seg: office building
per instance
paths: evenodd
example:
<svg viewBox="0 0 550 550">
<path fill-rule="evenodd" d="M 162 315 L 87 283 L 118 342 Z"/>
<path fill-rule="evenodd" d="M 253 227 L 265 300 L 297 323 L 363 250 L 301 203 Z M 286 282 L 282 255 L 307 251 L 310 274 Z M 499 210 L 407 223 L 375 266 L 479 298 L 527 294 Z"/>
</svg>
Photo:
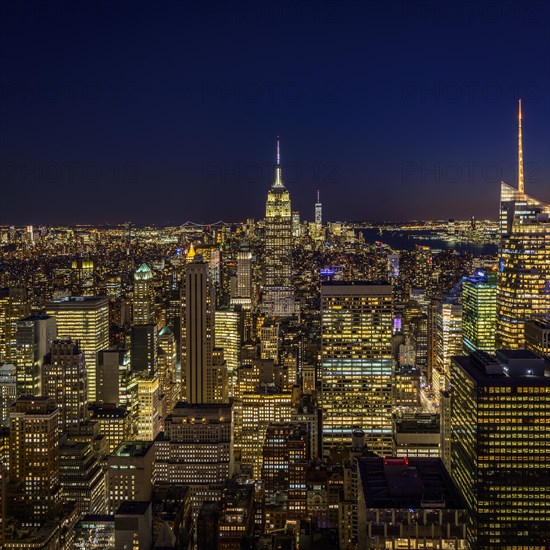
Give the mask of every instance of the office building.
<svg viewBox="0 0 550 550">
<path fill-rule="evenodd" d="M 108 456 L 107 461 L 109 512 L 114 514 L 124 501 L 149 501 L 152 495 L 154 480 L 154 449 L 152 441 L 125 441 L 120 444 L 112 454 Z"/>
<path fill-rule="evenodd" d="M 443 548 L 450 550 L 464 550 L 467 532 L 467 512 L 465 504 L 460 494 L 450 478 L 441 460 L 437 458 L 396 458 L 362 457 L 357 459 L 358 466 L 357 489 L 357 519 L 358 549 L 381 549 L 396 550 L 404 548 L 426 549 Z"/>
<path fill-rule="evenodd" d="M 97 358 L 96 385 L 96 396 L 95 401 L 100 404 L 111 404 L 117 406 L 125 404 L 125 388 L 127 388 L 130 378 L 134 377 L 130 368 L 130 354 L 128 350 L 111 349 L 113 350 L 99 350 Z"/>
<path fill-rule="evenodd" d="M 292 395 L 291 391 L 284 391 L 277 387 L 272 385 L 257 388 L 253 391 L 246 391 L 241 394 L 240 398 L 235 404 L 235 449 L 239 456 L 242 466 L 251 471 L 253 479 L 260 479 L 263 459 L 263 445 L 267 428 L 270 422 L 289 422 L 293 411 Z"/>
<path fill-rule="evenodd" d="M 140 325 L 156 324 L 155 301 L 155 294 L 153 274 L 148 264 L 144 263 L 134 273 L 133 313 L 133 325 Z"/>
<path fill-rule="evenodd" d="M 84 353 L 88 384 L 88 402 L 94 402 L 96 394 L 96 384 L 97 352 L 109 347 L 109 302 L 107 297 L 97 296 L 93 297 L 69 297 L 54 299 L 45 306 L 47 315 L 54 316 L 57 324 L 57 335 L 61 338 L 68 338 L 78 342 L 80 348 Z"/>
<path fill-rule="evenodd" d="M 159 389 L 163 405 L 163 410 L 162 417 L 166 416 L 173 408 L 181 397 L 181 385 L 177 377 L 177 345 L 173 331 L 169 327 L 165 326 L 159 331 L 157 340 L 158 344 L 157 363 L 157 368 L 159 383 Z"/>
<path fill-rule="evenodd" d="M 115 513 L 115 543 L 114 550 L 151 550 L 153 541 L 152 538 L 152 503 L 148 501 L 135 500 L 123 502 Z"/>
<path fill-rule="evenodd" d="M 43 383 L 44 395 L 52 399 L 59 409 L 59 431 L 71 434 L 78 431 L 79 425 L 87 420 L 87 375 L 83 353 L 79 348 L 78 343 L 71 340 L 53 340 L 50 351 L 44 358 L 43 371 Z"/>
<path fill-rule="evenodd" d="M 14 515 L 25 518 L 32 522 L 40 522 L 56 516 L 60 503 L 59 459 L 58 455 L 59 445 L 59 410 L 53 401 L 46 397 L 20 397 L 10 407 L 10 435 L 9 468 L 10 484 L 13 488 L 11 505 Z"/>
<path fill-rule="evenodd" d="M 7 288 L 0 288 L 0 364 L 6 362 L 16 364 L 16 337 L 17 321 L 30 315 L 30 301 L 26 289 L 18 287 L 9 287 Z"/>
<path fill-rule="evenodd" d="M 141 325 L 132 325 L 131 330 L 130 358 L 131 362 L 131 368 L 134 373 L 142 375 L 154 375 L 157 371 L 157 361 L 158 343 L 157 341 L 158 333 L 156 324 L 143 324 Z"/>
<path fill-rule="evenodd" d="M 92 410 L 91 421 L 99 424 L 99 433 L 107 439 L 108 453 L 113 453 L 118 446 L 124 441 L 130 440 L 133 434 L 132 420 L 127 409 L 123 407 L 117 407 L 114 405 L 95 405 Z"/>
<path fill-rule="evenodd" d="M 138 380 L 138 407 L 137 430 L 137 439 L 153 441 L 162 428 L 161 403 L 158 375 L 151 377 L 140 377 Z"/>
<path fill-rule="evenodd" d="M 71 262 L 71 293 L 76 296 L 94 296 L 95 292 L 96 277 L 95 268 L 95 262 L 91 259 L 78 258 Z"/>
<path fill-rule="evenodd" d="M 182 360 L 185 356 L 185 391 L 186 401 L 190 403 L 210 403 L 215 402 L 216 380 L 212 357 L 215 340 L 215 296 L 208 266 L 200 256 L 196 256 L 193 262 L 187 264 L 185 275 L 185 313 L 183 317 L 185 321 L 185 353 L 182 352 Z"/>
<path fill-rule="evenodd" d="M 223 349 L 223 353 L 229 373 L 234 373 L 240 364 L 240 351 L 242 340 L 241 336 L 242 332 L 241 327 L 241 313 L 233 309 L 217 309 L 215 315 L 215 346 Z"/>
<path fill-rule="evenodd" d="M 213 546 L 218 550 L 241 550 L 244 539 L 252 536 L 254 532 L 255 506 L 255 488 L 253 484 L 247 483 L 241 483 L 232 480 L 224 490 L 218 513 L 214 511 L 212 524 L 215 528 L 214 531 L 217 537 L 217 546 Z"/>
<path fill-rule="evenodd" d="M 57 329 L 55 317 L 44 315 L 35 315 L 18 320 L 16 324 L 16 359 L 18 390 L 18 395 L 41 395 L 43 391 L 43 359 L 50 350 L 51 343 L 57 336 Z"/>
<path fill-rule="evenodd" d="M 245 250 L 239 250 L 236 255 L 236 280 L 234 290 L 231 296 L 230 302 L 231 306 L 240 306 L 245 310 L 250 310 L 253 302 L 253 287 L 252 264 L 252 252 Z"/>
<path fill-rule="evenodd" d="M 265 244 L 264 255 L 265 276 L 262 297 L 262 309 L 267 316 L 283 318 L 293 316 L 295 312 L 294 293 L 291 280 L 292 274 L 292 219 L 290 195 L 282 180 L 282 168 L 280 163 L 279 144 L 277 139 L 277 161 L 275 169 L 275 178 L 267 197 L 265 223 Z"/>
<path fill-rule="evenodd" d="M 523 165 L 521 100 L 519 110 L 519 127 L 518 154 L 519 164 L 517 189 L 503 182 L 501 183 L 500 200 L 500 232 L 499 265 L 497 287 L 497 322 L 496 345 L 497 349 L 516 349 L 525 347 L 525 321 L 535 318 L 544 318 L 550 309 L 550 291 L 548 282 L 550 278 L 550 205 L 545 203 L 526 194 L 524 188 Z"/>
<path fill-rule="evenodd" d="M 391 416 L 394 376 L 391 351 L 392 327 L 393 320 L 392 291 L 390 284 L 357 282 L 347 283 L 332 282 L 321 284 L 321 324 L 322 336 L 321 359 L 322 403 L 324 412 L 323 423 L 323 448 L 350 446 L 353 430 L 360 429 L 365 432 L 369 449 L 384 454 L 390 454 L 392 447 L 392 420 Z"/>
<path fill-rule="evenodd" d="M 321 191 L 317 190 L 317 200 L 315 204 L 315 223 L 317 230 L 321 229 L 322 225 L 322 204 L 320 200 L 320 192 Z"/>
<path fill-rule="evenodd" d="M 310 457 L 309 442 L 310 444 L 307 428 L 303 425 L 286 422 L 272 422 L 267 426 L 262 451 L 262 463 L 261 478 L 264 483 L 266 497 L 274 499 L 279 493 L 288 491 L 290 487 L 290 479 L 289 475 L 290 469 L 296 462 L 308 461 Z"/>
<path fill-rule="evenodd" d="M 267 320 L 260 329 L 260 355 L 261 359 L 273 360 L 277 365 L 279 362 L 279 341 L 280 337 L 279 328 L 279 323 Z"/>
<path fill-rule="evenodd" d="M 550 474 L 550 380 L 546 360 L 527 350 L 499 350 L 495 356 L 482 352 L 475 352 L 467 356 L 454 357 L 452 362 L 451 413 L 451 472 L 455 483 L 464 496 L 471 515 L 469 548 L 542 548 L 550 539 L 550 486 L 548 482 Z"/>
<path fill-rule="evenodd" d="M 469 277 L 463 281 L 461 298 L 463 312 L 462 323 L 462 332 L 464 353 L 469 353 L 475 351 L 485 351 L 489 353 L 494 353 L 495 349 L 496 325 L 496 296 L 497 276 L 496 272 L 489 272 L 482 270 L 478 270 L 473 277 Z"/>
<path fill-rule="evenodd" d="M 65 441 L 59 448 L 59 468 L 61 491 L 62 498 L 65 502 L 74 501 L 79 515 L 88 514 L 105 514 L 107 501 L 106 473 L 90 443 Z"/>
<path fill-rule="evenodd" d="M 411 415 L 399 416 L 394 415 L 393 424 L 393 433 L 394 447 L 393 456 L 400 457 L 414 457 L 419 458 L 424 457 L 435 458 L 439 458 L 441 455 L 440 416 L 438 414 L 422 413 L 416 413 Z"/>
<path fill-rule="evenodd" d="M 11 404 L 16 400 L 17 394 L 17 383 L 16 370 L 15 366 L 5 363 L 0 368 L 0 422 L 1 426 L 9 426 L 9 413 Z"/>
<path fill-rule="evenodd" d="M 434 336 L 436 353 L 435 360 L 435 366 L 432 372 L 432 387 L 436 401 L 439 403 L 440 396 L 440 392 L 448 390 L 450 386 L 450 373 L 451 359 L 453 356 L 461 353 L 463 348 L 462 327 L 462 307 L 458 304 L 447 301 L 437 301 L 435 309 L 435 332 Z"/>
<path fill-rule="evenodd" d="M 211 500 L 220 500 L 223 484 L 232 476 L 234 468 L 233 433 L 233 406 L 229 404 L 191 404 L 179 402 L 164 422 L 164 432 L 160 433 L 155 441 L 156 456 L 155 461 L 155 477 L 158 482 L 190 485 L 194 515 L 197 515 L 204 501 Z"/>
</svg>

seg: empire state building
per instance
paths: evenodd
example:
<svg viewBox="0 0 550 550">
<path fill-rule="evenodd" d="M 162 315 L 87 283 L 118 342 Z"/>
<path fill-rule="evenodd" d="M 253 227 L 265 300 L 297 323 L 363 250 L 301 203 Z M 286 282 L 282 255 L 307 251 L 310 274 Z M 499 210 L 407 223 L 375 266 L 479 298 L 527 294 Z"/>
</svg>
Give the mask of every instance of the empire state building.
<svg viewBox="0 0 550 550">
<path fill-rule="evenodd" d="M 277 161 L 275 171 L 275 177 L 267 196 L 265 224 L 265 281 L 262 298 L 263 311 L 268 316 L 281 318 L 293 316 L 295 312 L 294 292 L 291 284 L 292 266 L 292 220 L 290 194 L 282 182 L 282 168 L 280 162 L 280 155 L 279 140 L 277 140 Z"/>
</svg>

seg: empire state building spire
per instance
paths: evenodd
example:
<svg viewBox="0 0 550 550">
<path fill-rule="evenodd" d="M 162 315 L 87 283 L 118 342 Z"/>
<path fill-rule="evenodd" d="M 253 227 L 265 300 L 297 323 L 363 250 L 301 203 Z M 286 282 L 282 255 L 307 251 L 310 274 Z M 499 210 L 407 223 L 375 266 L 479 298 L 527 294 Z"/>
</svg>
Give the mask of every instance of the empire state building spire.
<svg viewBox="0 0 550 550">
<path fill-rule="evenodd" d="M 277 152 L 276 159 L 275 176 L 275 180 L 272 187 L 284 187 L 282 180 L 282 169 L 280 161 L 280 145 L 279 136 L 277 136 Z"/>
<path fill-rule="evenodd" d="M 518 122 L 518 190 L 522 195 L 524 192 L 524 170 L 523 157 L 522 134 L 522 118 L 521 99 L 519 99 Z"/>
</svg>

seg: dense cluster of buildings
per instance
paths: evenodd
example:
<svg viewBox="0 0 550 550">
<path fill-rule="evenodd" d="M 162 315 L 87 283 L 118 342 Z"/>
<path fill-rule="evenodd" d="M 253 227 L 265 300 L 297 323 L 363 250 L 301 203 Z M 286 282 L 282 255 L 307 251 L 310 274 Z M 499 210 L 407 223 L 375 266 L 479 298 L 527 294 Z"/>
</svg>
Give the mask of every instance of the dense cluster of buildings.
<svg viewBox="0 0 550 550">
<path fill-rule="evenodd" d="M 13 549 L 224 549 L 401 549 L 548 548 L 550 538 L 550 206 L 525 194 L 522 169 L 517 188 L 501 184 L 499 255 L 435 249 L 417 245 L 414 250 L 396 250 L 380 242 L 368 243 L 358 229 L 339 223 L 323 223 L 319 193 L 313 223 L 300 221 L 284 185 L 278 143 L 274 179 L 268 193 L 265 219 L 241 224 L 158 228 L 7 228 L 0 230 L 0 548 Z"/>
</svg>

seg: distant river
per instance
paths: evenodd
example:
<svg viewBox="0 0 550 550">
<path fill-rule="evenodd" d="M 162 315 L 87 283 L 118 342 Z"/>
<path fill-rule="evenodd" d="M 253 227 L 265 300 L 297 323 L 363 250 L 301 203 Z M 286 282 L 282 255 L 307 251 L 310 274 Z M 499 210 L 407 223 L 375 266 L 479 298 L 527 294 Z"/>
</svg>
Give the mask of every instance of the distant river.
<svg viewBox="0 0 550 550">
<path fill-rule="evenodd" d="M 498 252 L 496 244 L 481 244 L 477 245 L 469 243 L 455 241 L 453 242 L 440 239 L 431 231 L 416 230 L 408 235 L 404 232 L 383 231 L 381 236 L 378 229 L 362 229 L 363 234 L 367 243 L 382 242 L 397 250 L 414 250 L 416 244 L 427 246 L 433 249 L 467 251 L 479 256 L 494 255 Z"/>
</svg>

